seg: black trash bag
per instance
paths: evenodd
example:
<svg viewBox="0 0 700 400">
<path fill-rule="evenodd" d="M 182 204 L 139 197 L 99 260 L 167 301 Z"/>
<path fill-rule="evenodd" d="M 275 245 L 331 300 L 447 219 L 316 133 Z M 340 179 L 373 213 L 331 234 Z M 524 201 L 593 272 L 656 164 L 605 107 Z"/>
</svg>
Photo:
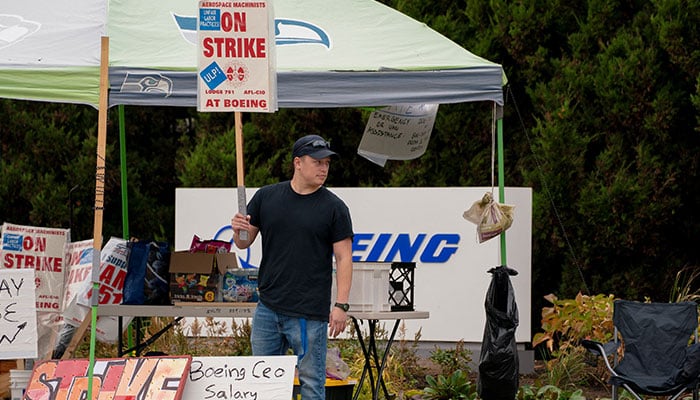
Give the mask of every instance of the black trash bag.
<svg viewBox="0 0 700 400">
<path fill-rule="evenodd" d="M 487 271 L 493 275 L 485 300 L 486 322 L 479 361 L 477 391 L 482 400 L 500 399 L 516 399 L 519 383 L 519 363 L 515 335 L 515 331 L 518 325 L 518 312 L 513 288 L 510 281 L 509 275 L 517 275 L 517 271 L 505 266 L 498 266 Z"/>
</svg>

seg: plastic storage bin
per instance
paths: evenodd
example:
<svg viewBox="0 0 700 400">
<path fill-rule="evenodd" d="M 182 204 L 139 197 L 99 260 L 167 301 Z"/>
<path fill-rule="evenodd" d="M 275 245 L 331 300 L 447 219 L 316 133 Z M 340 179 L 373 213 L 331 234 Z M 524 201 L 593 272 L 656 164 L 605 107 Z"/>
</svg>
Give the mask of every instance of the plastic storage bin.
<svg viewBox="0 0 700 400">
<path fill-rule="evenodd" d="M 391 263 L 357 262 L 353 264 L 353 274 L 352 285 L 349 298 L 350 310 L 355 311 L 373 312 L 380 311 L 391 311 L 391 307 L 389 303 L 389 278 Z"/>
<path fill-rule="evenodd" d="M 32 374 L 32 370 L 21 370 L 13 369 L 9 371 L 10 373 L 10 378 L 11 400 L 22 400 Z"/>
</svg>

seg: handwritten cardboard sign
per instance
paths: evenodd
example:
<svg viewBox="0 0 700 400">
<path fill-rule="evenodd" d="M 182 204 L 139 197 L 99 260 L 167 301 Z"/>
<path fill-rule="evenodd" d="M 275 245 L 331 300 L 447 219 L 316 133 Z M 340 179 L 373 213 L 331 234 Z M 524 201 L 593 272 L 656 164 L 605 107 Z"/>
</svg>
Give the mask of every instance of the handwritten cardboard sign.
<svg viewBox="0 0 700 400">
<path fill-rule="evenodd" d="M 193 357 L 183 395 L 185 399 L 220 400 L 248 399 L 255 400 L 288 400 L 292 398 L 292 394 L 297 356 L 267 356 L 263 357 L 249 356 L 247 357 Z"/>
<path fill-rule="evenodd" d="M 387 160 L 409 160 L 417 158 L 426 152 L 438 109 L 438 104 L 403 104 L 389 106 L 372 112 L 368 121 L 358 149 L 358 154 L 383 167 Z"/>
<path fill-rule="evenodd" d="M 0 359 L 36 358 L 38 356 L 37 319 L 35 304 L 35 269 L 0 269 Z"/>
</svg>

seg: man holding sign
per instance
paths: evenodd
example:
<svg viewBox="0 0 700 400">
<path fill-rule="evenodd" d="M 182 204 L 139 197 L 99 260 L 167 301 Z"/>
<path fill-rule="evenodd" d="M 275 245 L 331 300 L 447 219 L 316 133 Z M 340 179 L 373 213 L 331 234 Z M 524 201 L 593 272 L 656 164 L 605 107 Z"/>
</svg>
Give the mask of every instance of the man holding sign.
<svg viewBox="0 0 700 400">
<path fill-rule="evenodd" d="M 239 211 L 245 213 L 245 193 L 243 159 L 243 135 L 242 112 L 275 112 L 277 108 L 277 92 L 275 64 L 274 19 L 270 2 L 264 0 L 254 1 L 216 1 L 200 0 L 197 24 L 198 49 L 197 111 L 202 112 L 235 112 L 235 125 L 238 201 Z"/>
<path fill-rule="evenodd" d="M 293 175 L 291 180 L 263 187 L 254 194 L 247 207 L 248 215 L 236 214 L 232 219 L 235 245 L 241 249 L 249 248 L 260 232 L 262 239 L 262 258 L 259 271 L 258 282 L 260 299 L 253 317 L 251 339 L 253 356 L 284 355 L 290 347 L 298 357 L 298 372 L 302 399 L 325 399 L 326 353 L 328 333 L 334 338 L 346 329 L 348 301 L 352 277 L 352 225 L 349 210 L 344 202 L 324 186 L 332 156 L 338 156 L 321 136 L 307 135 L 297 140 L 293 147 Z M 337 298 L 331 299 L 333 256 L 336 260 Z M 243 232 L 247 232 L 249 240 L 240 239 Z"/>
</svg>

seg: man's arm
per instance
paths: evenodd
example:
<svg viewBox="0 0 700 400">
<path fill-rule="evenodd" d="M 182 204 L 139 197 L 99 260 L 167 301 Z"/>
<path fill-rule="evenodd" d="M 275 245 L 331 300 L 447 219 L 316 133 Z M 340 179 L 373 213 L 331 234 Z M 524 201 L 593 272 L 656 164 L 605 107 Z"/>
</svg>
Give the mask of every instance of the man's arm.
<svg viewBox="0 0 700 400">
<path fill-rule="evenodd" d="M 352 238 L 347 238 L 338 242 L 334 243 L 333 247 L 336 264 L 336 275 L 337 291 L 336 298 L 331 300 L 334 305 L 335 302 L 342 303 L 347 303 L 349 299 L 349 295 L 352 282 Z M 347 319 L 347 313 L 338 307 L 333 307 L 329 319 L 330 336 L 336 337 L 345 330 Z"/>
</svg>

